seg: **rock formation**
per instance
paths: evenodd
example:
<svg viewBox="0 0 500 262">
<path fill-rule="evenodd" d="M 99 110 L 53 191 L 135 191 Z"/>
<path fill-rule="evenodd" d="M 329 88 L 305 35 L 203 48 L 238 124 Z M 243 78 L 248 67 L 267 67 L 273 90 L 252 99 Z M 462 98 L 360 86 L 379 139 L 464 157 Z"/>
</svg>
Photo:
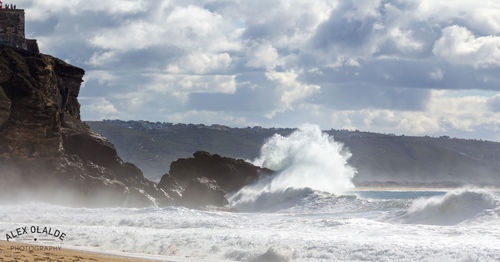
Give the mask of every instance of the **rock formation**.
<svg viewBox="0 0 500 262">
<path fill-rule="evenodd" d="M 234 192 L 263 176 L 271 175 L 272 171 L 254 166 L 242 160 L 228 158 L 203 152 L 194 152 L 194 158 L 180 159 L 171 164 L 170 173 L 163 176 L 158 185 L 146 179 L 138 168 L 133 164 L 124 162 L 118 155 L 113 145 L 105 138 L 94 132 L 80 120 L 80 105 L 77 99 L 85 71 L 48 55 L 34 53 L 6 46 L 0 46 L 0 201 L 23 200 L 40 200 L 58 204 L 97 207 L 112 206 L 140 207 L 147 206 L 183 205 L 191 207 L 216 206 L 224 206 L 228 204 L 226 197 L 227 193 Z"/>
<path fill-rule="evenodd" d="M 134 165 L 121 160 L 112 144 L 103 137 L 92 131 L 80 119 L 80 105 L 77 99 L 84 71 L 48 55 L 36 54 L 19 49 L 3 46 L 0 50 L 0 185 L 1 199 L 33 198 L 63 204 L 93 206 L 149 206 L 155 204 L 164 205 L 171 204 L 173 200 L 166 192 L 158 189 L 154 183 L 144 178 L 142 172 Z"/>
<path fill-rule="evenodd" d="M 274 172 L 264 168 L 257 167 L 240 159 L 236 159 L 224 157 L 214 154 L 213 155 L 203 151 L 199 151 L 193 154 L 193 158 L 180 159 L 171 163 L 169 174 L 165 174 L 162 178 L 158 186 L 166 192 L 178 192 L 180 198 L 178 202 L 187 206 L 194 207 L 208 205 L 219 206 L 223 206 L 227 204 L 227 200 L 225 197 L 228 193 L 235 192 L 245 186 L 254 182 L 263 176 L 269 176 Z"/>
</svg>

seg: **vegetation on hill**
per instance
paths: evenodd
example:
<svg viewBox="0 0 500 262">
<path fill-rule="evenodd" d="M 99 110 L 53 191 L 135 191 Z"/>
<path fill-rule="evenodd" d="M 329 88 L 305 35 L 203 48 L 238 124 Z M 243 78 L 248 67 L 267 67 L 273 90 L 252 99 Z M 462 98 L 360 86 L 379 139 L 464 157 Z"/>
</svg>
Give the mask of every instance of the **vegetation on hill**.
<svg viewBox="0 0 500 262">
<path fill-rule="evenodd" d="M 445 137 L 416 137 L 343 130 L 330 130 L 326 132 L 344 145 L 353 154 L 349 162 L 359 171 L 354 181 L 357 185 L 368 186 L 456 186 L 465 184 L 488 185 L 498 186 L 500 182 L 500 143 L 478 140 L 470 140 Z M 115 146 L 122 157 L 140 167 L 148 178 L 157 180 L 168 171 L 170 163 L 180 158 L 188 157 L 200 150 L 235 158 L 252 159 L 258 156 L 261 147 L 268 138 L 275 134 L 288 135 L 295 129 L 250 127 L 246 128 L 231 128 L 219 125 L 211 125 L 177 124 L 141 121 L 104 120 L 86 122 L 92 129 L 108 138 Z"/>
</svg>

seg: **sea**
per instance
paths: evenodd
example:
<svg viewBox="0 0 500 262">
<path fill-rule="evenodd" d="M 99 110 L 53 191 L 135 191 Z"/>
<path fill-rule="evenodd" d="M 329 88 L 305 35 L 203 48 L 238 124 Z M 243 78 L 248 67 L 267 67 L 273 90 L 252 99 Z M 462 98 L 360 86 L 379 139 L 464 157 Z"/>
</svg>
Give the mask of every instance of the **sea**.
<svg viewBox="0 0 500 262">
<path fill-rule="evenodd" d="M 228 194 L 229 206 L 224 208 L 208 207 L 201 210 L 177 206 L 138 208 L 80 208 L 57 206 L 34 201 L 0 206 L 0 232 L 24 243 L 42 244 L 109 254 L 162 261 L 238 261 L 261 262 L 306 261 L 500 261 L 500 194 L 494 190 L 467 187 L 447 190 L 408 190 L 402 189 L 358 191 L 352 181 L 358 172 L 348 164 L 349 151 L 315 126 L 307 125 L 287 137 L 276 135 L 265 143 L 258 158 L 252 163 L 278 171 L 271 177 L 265 177 L 235 192 Z M 30 234 L 30 228 L 46 228 L 53 233 L 43 236 Z M 65 234 L 63 240 L 54 236 L 56 231 Z"/>
<path fill-rule="evenodd" d="M 194 210 L 183 207 L 147 208 L 72 208 L 33 202 L 20 205 L 0 206 L 0 232 L 9 232 L 18 228 L 36 226 L 58 229 L 66 234 L 65 241 L 41 243 L 81 250 L 162 261 L 261 261 L 265 262 L 282 261 L 500 261 L 500 195 L 483 189 L 464 188 L 450 191 L 355 191 L 337 195 L 305 189 L 284 191 L 289 198 L 278 207 L 263 205 L 259 211 L 253 205 L 251 211 Z M 26 239 L 20 242 L 38 244 L 34 240 Z"/>
</svg>

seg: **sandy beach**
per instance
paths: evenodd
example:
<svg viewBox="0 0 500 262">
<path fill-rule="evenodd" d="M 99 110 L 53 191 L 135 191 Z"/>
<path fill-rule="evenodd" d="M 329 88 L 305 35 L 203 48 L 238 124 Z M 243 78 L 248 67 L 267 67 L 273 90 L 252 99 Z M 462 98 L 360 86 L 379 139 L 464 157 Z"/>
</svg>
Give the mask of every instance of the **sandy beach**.
<svg viewBox="0 0 500 262">
<path fill-rule="evenodd" d="M 106 261 L 114 262 L 123 261 L 131 262 L 144 261 L 149 261 L 147 260 L 141 260 L 130 258 L 97 254 L 89 252 L 65 249 L 61 248 L 27 244 L 15 242 L 0 241 L 0 261 L 6 262 L 29 261 L 60 261 L 64 262 L 69 261 L 95 261 L 93 262 Z"/>
</svg>

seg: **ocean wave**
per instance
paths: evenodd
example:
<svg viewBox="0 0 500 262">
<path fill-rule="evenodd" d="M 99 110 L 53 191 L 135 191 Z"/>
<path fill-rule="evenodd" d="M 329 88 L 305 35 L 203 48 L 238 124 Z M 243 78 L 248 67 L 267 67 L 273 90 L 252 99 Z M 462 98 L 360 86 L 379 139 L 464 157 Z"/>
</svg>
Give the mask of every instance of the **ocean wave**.
<svg viewBox="0 0 500 262">
<path fill-rule="evenodd" d="M 301 200 L 317 191 L 326 192 L 332 194 L 341 194 L 350 190 L 354 187 L 352 179 L 357 171 L 347 163 L 351 153 L 327 134 L 322 132 L 318 126 L 304 125 L 287 137 L 276 135 L 267 141 L 262 148 L 260 157 L 255 160 L 254 164 L 269 168 L 277 171 L 274 176 L 263 178 L 251 185 L 245 187 L 228 198 L 230 205 L 240 211 L 275 211 L 294 206 Z"/>
<path fill-rule="evenodd" d="M 237 209 L 238 211 L 251 212 L 273 212 L 297 206 L 300 201 L 306 198 L 314 192 L 311 188 L 306 188 L 298 189 L 290 188 L 271 191 L 254 191 L 247 189 L 242 193 L 240 192 L 230 197 L 230 203 L 231 207 Z"/>
<path fill-rule="evenodd" d="M 491 219 L 488 215 L 498 209 L 497 205 L 487 206 L 474 217 L 468 220 L 478 224 L 461 224 L 457 226 L 429 226 L 395 221 L 395 215 L 413 208 L 412 200 L 402 199 L 372 199 L 351 195 L 335 195 L 320 191 L 296 190 L 287 192 L 291 198 L 288 207 L 273 213 L 263 212 L 253 213 L 197 210 L 179 207 L 136 209 L 117 208 L 85 209 L 43 205 L 0 206 L 3 211 L 0 215 L 0 232 L 7 232 L 21 226 L 40 225 L 56 227 L 68 233 L 64 246 L 95 252 L 125 252 L 149 256 L 158 256 L 167 261 L 336 261 L 432 261 L 436 260 L 451 261 L 467 261 L 471 259 L 478 261 L 500 261 L 499 236 L 500 232 L 499 219 Z M 383 215 L 390 215 L 391 219 L 383 219 Z"/>
<path fill-rule="evenodd" d="M 265 253 L 254 258 L 249 262 L 285 262 L 290 261 L 290 259 L 283 255 L 274 248 L 269 248 Z"/>
<path fill-rule="evenodd" d="M 315 191 L 309 188 L 298 189 L 288 188 L 289 189 L 264 192 L 256 192 L 250 193 L 247 191 L 243 194 L 237 194 L 231 197 L 231 204 L 233 208 L 241 212 L 269 212 L 282 213 L 305 214 L 324 214 L 334 215 L 337 217 L 349 217 L 353 215 L 360 216 L 367 218 L 373 218 L 384 217 L 388 213 L 405 210 L 409 207 L 411 201 L 406 199 L 369 199 L 360 197 L 355 194 L 336 195 L 327 192 Z"/>
<path fill-rule="evenodd" d="M 429 198 L 423 198 L 415 200 L 409 208 L 400 218 L 401 222 L 411 224 L 446 225 L 455 225 L 466 221 L 477 220 L 484 216 L 497 215 L 500 213 L 500 198 L 494 194 L 486 190 L 469 188 L 464 188 L 448 192 L 443 196 L 437 196 Z"/>
</svg>

